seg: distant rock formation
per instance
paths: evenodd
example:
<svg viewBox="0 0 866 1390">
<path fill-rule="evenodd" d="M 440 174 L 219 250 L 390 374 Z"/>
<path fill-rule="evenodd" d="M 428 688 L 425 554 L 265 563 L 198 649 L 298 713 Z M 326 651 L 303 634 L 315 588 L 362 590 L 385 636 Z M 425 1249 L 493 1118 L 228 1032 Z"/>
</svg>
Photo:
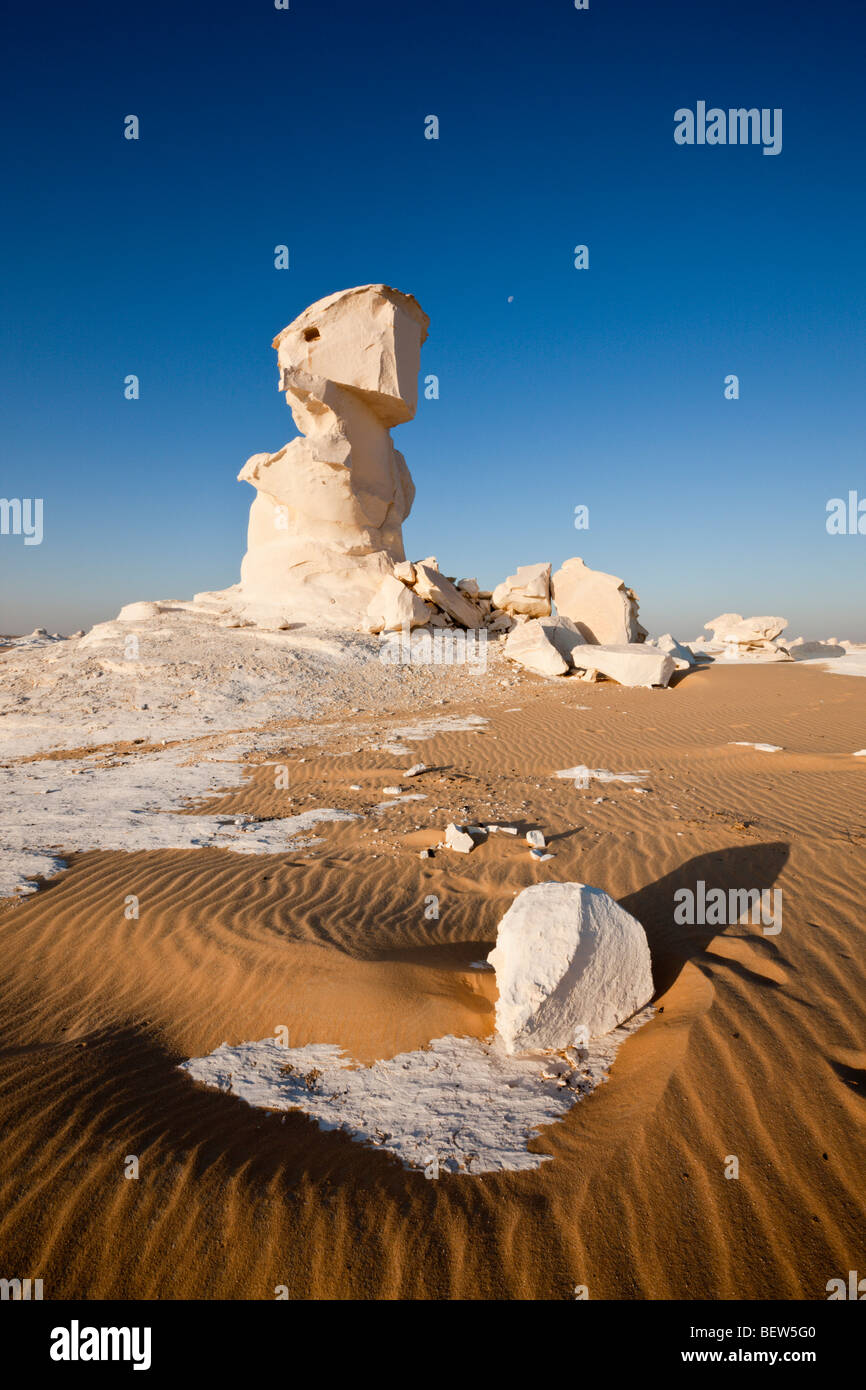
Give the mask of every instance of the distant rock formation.
<svg viewBox="0 0 866 1390">
<path fill-rule="evenodd" d="M 745 618 L 735 613 L 726 613 L 703 624 L 706 630 L 712 632 L 712 639 L 705 642 L 705 649 L 712 651 L 714 646 L 730 657 L 777 661 L 791 660 L 790 653 L 777 639 L 788 623 L 786 618 L 775 616 L 764 616 Z"/>
<path fill-rule="evenodd" d="M 127 604 L 120 621 L 142 621 L 169 607 L 197 612 L 223 626 L 282 630 L 301 625 L 385 634 L 400 630 L 454 628 L 506 635 L 505 655 L 527 669 L 550 677 L 575 672 L 592 681 L 607 676 L 627 684 L 665 685 L 684 654 L 643 648 L 646 632 L 639 622 L 637 596 L 619 577 L 590 569 L 579 556 L 568 559 L 552 577 L 549 561 L 520 566 L 492 591 L 481 590 L 476 579 L 445 576 L 433 555 L 410 563 L 405 556 L 401 528 L 414 499 L 414 486 L 403 456 L 395 449 L 389 431 L 415 415 L 421 352 L 430 320 L 412 296 L 380 283 L 337 292 L 310 305 L 272 341 L 278 354 L 279 382 L 301 435 L 274 453 L 256 453 L 237 476 L 255 489 L 239 583 L 225 590 L 197 593 L 193 601 Z"/>
</svg>

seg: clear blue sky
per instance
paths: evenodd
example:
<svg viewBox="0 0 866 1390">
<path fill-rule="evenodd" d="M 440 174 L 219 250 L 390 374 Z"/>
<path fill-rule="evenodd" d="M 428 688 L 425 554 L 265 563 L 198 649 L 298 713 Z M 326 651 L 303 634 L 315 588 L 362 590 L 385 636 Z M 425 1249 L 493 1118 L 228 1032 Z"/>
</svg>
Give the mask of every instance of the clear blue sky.
<svg viewBox="0 0 866 1390">
<path fill-rule="evenodd" d="M 0 632 L 84 627 L 138 598 L 180 597 L 237 580 L 252 489 L 234 479 L 249 454 L 278 448 L 296 433 L 277 383 L 271 337 L 314 299 L 350 285 L 383 281 L 415 295 L 432 319 L 421 371 L 439 375 L 441 395 L 395 432 L 418 488 L 404 533 L 409 556 L 436 553 L 444 570 L 492 585 L 521 563 L 578 555 L 621 576 L 638 591 L 646 626 L 688 638 L 720 610 L 788 615 L 789 635 L 866 637 L 866 536 L 828 536 L 825 503 L 855 488 L 865 498 L 863 85 L 866 23 L 861 0 L 731 0 L 725 4 L 594 0 L 580 13 L 571 0 L 293 1 L 287 13 L 268 0 L 155 0 L 137 5 L 48 3 L 8 6 L 3 63 L 2 496 L 44 498 L 44 543 L 0 536 Z M 699 102 L 784 109 L 782 154 L 768 158 L 756 147 L 680 147 L 673 142 L 674 110 Z M 590 531 L 573 530 L 575 505 L 590 506 Z M 123 139 L 125 115 L 140 116 L 141 139 Z M 589 245 L 590 270 L 573 269 L 575 244 Z M 126 374 L 140 376 L 141 400 L 124 400 Z M 723 398 L 726 374 L 740 376 L 740 400 Z M 290 246 L 291 269 L 274 269 L 276 244 Z M 424 139 L 426 115 L 439 115 L 440 140 Z"/>
</svg>

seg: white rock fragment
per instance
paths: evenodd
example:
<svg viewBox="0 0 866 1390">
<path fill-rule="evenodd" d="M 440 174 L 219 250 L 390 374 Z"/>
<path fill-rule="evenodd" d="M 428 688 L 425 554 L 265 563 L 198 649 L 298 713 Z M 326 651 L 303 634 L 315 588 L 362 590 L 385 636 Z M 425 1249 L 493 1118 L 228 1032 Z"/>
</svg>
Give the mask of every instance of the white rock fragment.
<svg viewBox="0 0 866 1390">
<path fill-rule="evenodd" d="M 504 653 L 507 658 L 538 674 L 551 677 L 565 674 L 568 669 L 567 663 L 548 637 L 540 621 L 533 619 L 513 627 L 509 633 L 504 646 Z"/>
<path fill-rule="evenodd" d="M 526 833 L 525 839 L 527 844 L 534 848 L 543 849 L 545 846 L 545 838 L 543 832 L 537 829 L 532 829 Z"/>
<path fill-rule="evenodd" d="M 368 631 L 375 634 L 385 631 L 399 631 L 424 626 L 429 622 L 433 611 L 419 596 L 392 574 L 384 578 L 370 602 L 366 612 L 366 626 Z"/>
<path fill-rule="evenodd" d="M 574 654 L 575 663 L 589 671 L 598 672 L 625 686 L 640 687 L 667 686 L 676 668 L 674 660 L 670 655 L 649 644 L 643 643 L 631 643 L 615 645 L 587 644 Z"/>
<path fill-rule="evenodd" d="M 404 774 L 405 777 L 410 778 L 417 776 L 426 771 L 427 771 L 427 766 L 422 763 L 418 763 L 411 766 Z"/>
<path fill-rule="evenodd" d="M 567 664 L 570 669 L 580 666 L 579 653 L 574 649 L 586 646 L 586 640 L 574 622 L 568 617 L 559 615 L 541 619 L 541 625 L 545 634 Z"/>
<path fill-rule="evenodd" d="M 480 628 L 483 624 L 483 615 L 473 602 L 442 574 L 425 562 L 415 564 L 416 573 L 415 592 L 422 598 L 439 609 L 460 626 L 470 629 Z"/>
<path fill-rule="evenodd" d="M 696 663 L 696 658 L 690 647 L 681 643 L 669 633 L 649 640 L 647 645 L 651 645 L 664 652 L 672 658 L 677 670 L 685 670 L 694 667 Z"/>
<path fill-rule="evenodd" d="M 522 890 L 499 924 L 496 945 L 488 957 L 496 972 L 499 995 L 496 1007 L 496 1029 L 509 1053 L 545 1048 L 563 1048 L 609 1032 L 648 1004 L 653 992 L 650 952 L 642 925 L 601 890 L 577 883 L 542 883 Z"/>
<path fill-rule="evenodd" d="M 758 751 L 770 752 L 783 751 L 782 747 L 768 743 L 743 741 L 731 741 L 731 746 L 739 746 L 752 748 Z"/>
<path fill-rule="evenodd" d="M 495 609 L 505 612 L 512 616 L 519 615 L 536 618 L 550 614 L 550 579 L 551 567 L 549 562 L 522 566 L 494 589 L 492 595 L 492 602 Z"/>
<path fill-rule="evenodd" d="M 587 787 L 592 779 L 604 783 L 618 781 L 630 784 L 638 784 L 644 780 L 651 774 L 647 770 L 636 773 L 616 773 L 603 769 L 592 769 L 583 764 L 576 767 L 557 771 L 554 776 L 561 779 L 570 779 Z"/>
<path fill-rule="evenodd" d="M 446 828 L 445 837 L 445 843 L 446 847 L 461 853 L 470 853 L 474 847 L 475 843 L 472 836 L 454 823 L 450 823 Z"/>
</svg>

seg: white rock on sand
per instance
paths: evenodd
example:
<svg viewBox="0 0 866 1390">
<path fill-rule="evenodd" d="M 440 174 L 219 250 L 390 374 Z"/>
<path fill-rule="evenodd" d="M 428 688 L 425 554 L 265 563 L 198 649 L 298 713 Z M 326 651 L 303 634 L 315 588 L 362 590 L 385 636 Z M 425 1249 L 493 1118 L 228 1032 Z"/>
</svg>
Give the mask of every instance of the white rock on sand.
<svg viewBox="0 0 866 1390">
<path fill-rule="evenodd" d="M 504 644 L 504 653 L 507 658 L 532 671 L 545 676 L 557 676 L 565 674 L 568 670 L 568 664 L 548 637 L 542 624 L 537 618 L 516 625 L 509 633 Z"/>
<path fill-rule="evenodd" d="M 648 639 L 647 645 L 651 645 L 671 656 L 674 661 L 677 670 L 691 669 L 696 663 L 695 655 L 689 646 L 682 644 L 669 633 L 653 639 Z"/>
<path fill-rule="evenodd" d="M 602 645 L 586 644 L 574 658 L 576 664 L 590 671 L 596 671 L 623 685 L 635 687 L 667 686 L 676 668 L 673 657 L 646 642 L 616 645 Z"/>
<path fill-rule="evenodd" d="M 590 569 L 579 556 L 567 560 L 553 575 L 551 581 L 551 595 L 558 614 L 571 618 L 587 642 L 617 644 L 641 642 L 648 634 L 638 621 L 638 602 L 635 594 L 619 577 Z"/>
<path fill-rule="evenodd" d="M 587 788 L 591 780 L 595 780 L 605 783 L 620 781 L 627 784 L 638 785 L 651 775 L 647 770 L 635 773 L 614 773 L 605 769 L 593 769 L 581 764 L 575 767 L 558 771 L 554 774 L 557 778 L 572 780 L 581 788 Z"/>
<path fill-rule="evenodd" d="M 445 847 L 460 853 L 470 853 L 474 847 L 475 842 L 472 836 L 454 823 L 450 823 L 446 828 L 445 837 Z"/>
<path fill-rule="evenodd" d="M 509 1053 L 586 1044 L 589 1038 L 608 1033 L 647 1005 L 653 994 L 650 952 L 643 926 L 603 891 L 577 883 L 542 883 L 522 890 L 499 924 L 496 946 L 487 959 L 495 968 L 499 996 L 496 1007 L 496 1029 Z"/>
</svg>

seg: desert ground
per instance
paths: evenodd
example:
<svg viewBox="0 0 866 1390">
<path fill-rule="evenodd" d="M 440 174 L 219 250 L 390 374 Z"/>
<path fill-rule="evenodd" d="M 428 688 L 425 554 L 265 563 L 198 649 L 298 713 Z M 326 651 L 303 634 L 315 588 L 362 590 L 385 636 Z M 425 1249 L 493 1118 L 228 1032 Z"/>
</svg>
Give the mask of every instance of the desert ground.
<svg viewBox="0 0 866 1390">
<path fill-rule="evenodd" d="M 862 1265 L 866 1144 L 866 774 L 863 680 L 802 663 L 713 665 L 675 677 L 667 691 L 514 674 L 495 660 L 487 674 L 415 672 L 365 701 L 357 688 L 271 724 L 266 753 L 251 740 L 237 783 L 190 806 L 198 813 L 246 816 L 260 824 L 319 805 L 358 814 L 319 827 L 316 842 L 288 852 L 237 853 L 233 848 L 77 849 L 74 836 L 56 847 L 66 865 L 27 896 L 0 899 L 0 1265 L 44 1282 L 46 1299 L 273 1299 L 278 1288 L 298 1299 L 572 1299 L 581 1285 L 592 1299 L 825 1299 L 827 1280 Z M 494 1030 L 495 976 L 472 967 L 494 944 L 497 924 L 518 890 L 549 879 L 601 886 L 644 925 L 652 954 L 656 1014 L 622 1045 L 607 1080 L 528 1145 L 549 1160 L 530 1172 L 425 1175 L 296 1111 L 276 1115 L 200 1085 L 179 1069 L 183 1061 L 287 1027 L 293 1045 L 335 1042 L 364 1064 L 452 1035 L 485 1038 Z M 711 886 L 782 890 L 783 930 L 766 935 L 760 925 L 677 926 L 673 893 L 702 879 Z M 491 835 L 467 856 L 444 850 L 419 858 L 453 820 L 543 828 L 552 858 L 533 861 L 521 836 Z M 42 760 L 60 775 L 69 759 L 120 758 L 133 766 L 154 756 L 152 735 L 97 748 L 74 743 Z M 585 790 L 553 774 L 575 765 L 647 773 L 641 785 L 591 782 Z M 375 809 L 414 760 L 428 768 L 416 783 L 426 799 Z M 396 755 L 390 731 L 429 721 L 429 731 Z M 487 719 L 473 727 L 441 727 L 443 715 Z M 274 763 L 288 768 L 288 791 L 275 787 Z M 129 894 L 141 904 L 138 920 L 124 915 Z M 724 1176 L 730 1155 L 739 1159 L 739 1179 Z M 438 919 L 424 915 L 429 894 L 438 898 Z M 137 1180 L 123 1172 L 130 1155 L 140 1161 Z"/>
</svg>

